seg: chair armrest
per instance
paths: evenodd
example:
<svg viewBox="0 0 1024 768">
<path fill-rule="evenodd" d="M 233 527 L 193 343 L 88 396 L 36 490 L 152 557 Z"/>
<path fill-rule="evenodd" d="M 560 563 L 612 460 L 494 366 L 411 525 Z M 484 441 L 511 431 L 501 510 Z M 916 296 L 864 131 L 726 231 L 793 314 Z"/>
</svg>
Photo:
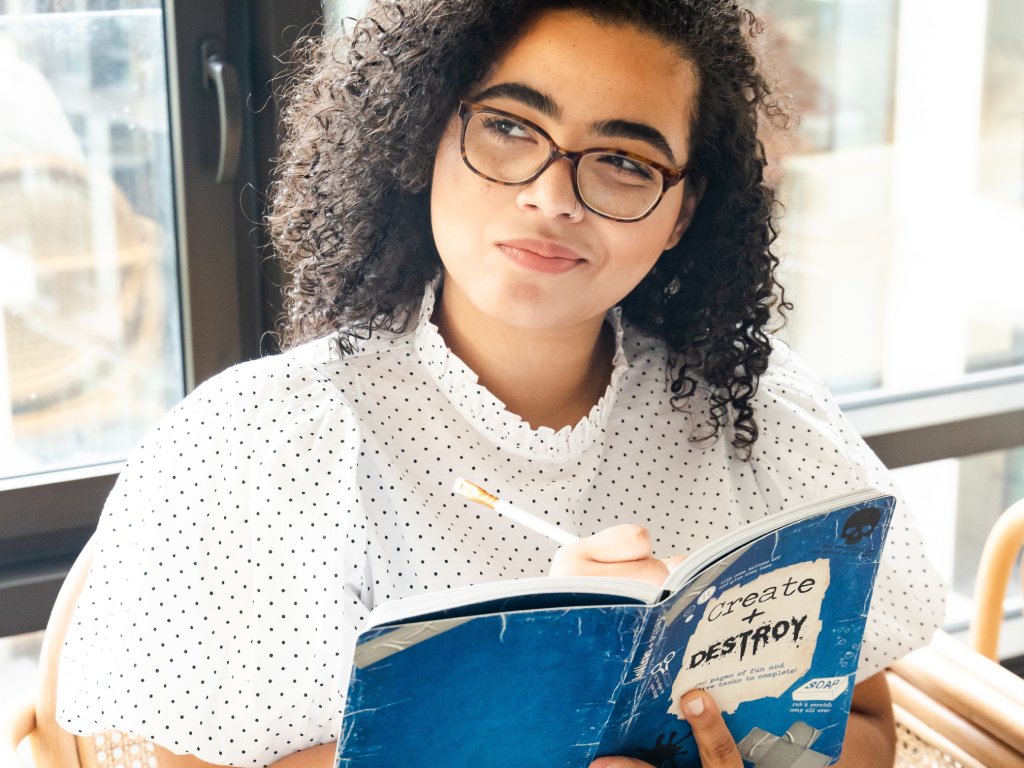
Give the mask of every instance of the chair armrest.
<svg viewBox="0 0 1024 768">
<path fill-rule="evenodd" d="M 970 626 L 970 645 L 988 659 L 996 659 L 998 641 L 1003 615 L 1003 602 L 1012 568 L 1024 542 L 1024 498 L 1009 507 L 998 519 L 986 539 L 980 562 L 974 597 L 974 614 Z"/>
<path fill-rule="evenodd" d="M 959 666 L 986 685 L 997 689 L 1016 703 L 1020 708 L 1024 709 L 1024 679 L 1015 674 L 988 657 L 958 641 L 946 633 L 941 631 L 935 633 L 930 647 L 937 653 Z"/>
<path fill-rule="evenodd" d="M 1024 765 L 1024 681 L 992 661 L 965 647 L 957 647 L 957 642 L 938 633 L 936 639 L 929 645 L 914 652 L 893 664 L 890 669 L 924 694 L 1006 745 L 1018 755 L 1017 765 Z"/>
<path fill-rule="evenodd" d="M 929 696 L 890 669 L 886 674 L 893 703 L 894 718 L 897 725 L 898 747 L 901 759 L 897 759 L 897 765 L 919 766 L 952 764 L 968 768 L 1022 768 L 1022 758 L 1014 751 L 967 719 Z M 929 752 L 936 760 L 930 763 L 922 752 Z"/>
</svg>

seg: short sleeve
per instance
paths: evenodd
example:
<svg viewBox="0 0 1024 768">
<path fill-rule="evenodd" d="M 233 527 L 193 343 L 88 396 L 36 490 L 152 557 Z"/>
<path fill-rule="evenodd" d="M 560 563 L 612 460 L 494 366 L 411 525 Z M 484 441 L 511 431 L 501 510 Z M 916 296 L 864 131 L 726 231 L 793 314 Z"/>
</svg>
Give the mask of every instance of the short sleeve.
<svg viewBox="0 0 1024 768">
<path fill-rule="evenodd" d="M 355 478 L 360 439 L 355 421 L 336 389 L 307 367 L 271 358 L 235 367 L 203 384 L 153 428 L 131 455 L 107 501 L 94 539 L 95 557 L 68 632 L 59 667 L 58 718 L 63 727 L 78 734 L 116 729 L 143 736 L 176 753 L 188 753 L 215 764 L 262 767 L 301 749 L 335 740 L 340 721 L 356 632 L 364 623 L 365 528 Z"/>
<path fill-rule="evenodd" d="M 929 559 L 920 533 L 888 470 L 850 425 L 826 387 L 796 354 L 782 343 L 777 343 L 768 371 L 762 377 L 756 399 L 755 417 L 761 431 L 751 459 L 759 489 L 771 509 L 782 509 L 869 486 L 896 496 L 898 500 L 872 597 L 857 673 L 857 681 L 867 678 L 914 649 L 927 644 L 943 619 L 947 587 Z"/>
</svg>

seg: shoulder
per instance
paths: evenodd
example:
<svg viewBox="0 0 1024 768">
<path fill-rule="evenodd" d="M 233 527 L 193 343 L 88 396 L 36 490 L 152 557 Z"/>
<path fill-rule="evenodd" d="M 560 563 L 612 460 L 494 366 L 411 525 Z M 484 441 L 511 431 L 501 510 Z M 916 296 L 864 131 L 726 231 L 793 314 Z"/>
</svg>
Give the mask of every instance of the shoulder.
<svg viewBox="0 0 1024 768">
<path fill-rule="evenodd" d="M 285 353 L 237 364 L 202 382 L 178 404 L 155 428 L 155 433 L 175 429 L 223 437 L 244 428 L 256 429 L 266 427 L 299 411 L 323 415 L 343 405 L 339 394 L 319 372 L 308 355 L 309 349 L 299 354 Z"/>
<path fill-rule="evenodd" d="M 821 377 L 785 342 L 772 338 L 772 349 L 767 370 L 761 375 L 754 399 L 755 407 L 768 412 L 783 411 L 801 415 L 804 419 L 816 423 L 827 422 L 838 409 L 834 397 Z"/>
<path fill-rule="evenodd" d="M 273 415 L 278 412 L 293 414 L 296 408 L 301 413 L 326 413 L 347 408 L 347 398 L 343 387 L 339 387 L 339 372 L 351 367 L 360 367 L 366 359 L 379 357 L 380 352 L 401 342 L 401 337 L 383 334 L 358 343 L 352 353 L 342 356 L 333 337 L 325 337 L 310 341 L 284 352 L 233 365 L 203 382 L 175 408 L 187 411 L 216 409 L 216 415 L 227 417 L 248 414 Z"/>
<path fill-rule="evenodd" d="M 280 354 L 236 364 L 202 382 L 150 428 L 130 452 L 120 478 L 123 491 L 137 478 L 151 484 L 153 473 L 166 474 L 172 467 L 181 470 L 178 475 L 204 469 L 204 475 L 238 482 L 249 473 L 261 471 L 262 460 L 286 450 L 311 450 L 330 436 L 332 443 L 346 450 L 359 434 L 347 395 L 331 376 L 331 367 L 338 364 L 338 357 L 329 339 L 322 339 Z"/>
<path fill-rule="evenodd" d="M 774 340 L 768 368 L 761 377 L 752 404 L 759 435 L 752 449 L 751 464 L 762 493 L 784 506 L 830 496 L 867 486 L 883 489 L 891 488 L 892 483 L 887 471 L 849 422 L 823 380 L 785 342 Z"/>
<path fill-rule="evenodd" d="M 202 382 L 148 430 L 129 455 L 125 468 L 130 476 L 157 460 L 170 465 L 205 461 L 216 463 L 238 478 L 244 465 L 257 472 L 263 458 L 287 450 L 293 458 L 301 451 L 309 452 L 330 444 L 352 461 L 351 452 L 357 449 L 360 435 L 357 403 L 365 374 L 401 368 L 392 357 L 405 354 L 409 345 L 408 334 L 380 333 L 359 342 L 349 354 L 341 355 L 333 337 L 319 338 L 281 353 L 236 364 Z M 230 466 L 226 466 L 225 457 L 231 457 Z"/>
<path fill-rule="evenodd" d="M 772 337 L 772 349 L 767 368 L 758 380 L 756 390 L 751 400 L 756 419 L 765 420 L 777 415 L 806 422 L 810 425 L 826 425 L 833 421 L 838 407 L 826 384 L 800 356 L 784 341 Z M 678 372 L 673 370 L 673 356 L 665 340 L 639 330 L 627 320 L 623 320 L 623 349 L 629 362 L 630 375 L 636 381 L 657 380 L 668 397 L 670 383 Z M 691 398 L 704 402 L 710 395 L 711 387 L 695 371 L 695 390 Z"/>
<path fill-rule="evenodd" d="M 230 397 L 233 402 L 246 403 L 264 397 L 279 396 L 327 383 L 329 379 L 321 373 L 322 369 L 336 361 L 339 357 L 330 338 L 321 338 L 284 352 L 236 364 L 202 382 L 185 400 L 208 400 L 217 395 Z"/>
<path fill-rule="evenodd" d="M 773 348 L 768 367 L 762 376 L 752 402 L 761 433 L 772 443 L 784 442 L 820 452 L 829 452 L 861 462 L 870 451 L 844 415 L 838 402 L 823 379 L 785 342 L 773 338 Z"/>
<path fill-rule="evenodd" d="M 621 318 L 622 337 L 621 342 L 623 352 L 628 362 L 631 377 L 635 379 L 647 379 L 656 378 L 667 386 L 667 376 L 670 356 L 668 346 L 664 339 L 644 332 L 626 318 Z"/>
</svg>

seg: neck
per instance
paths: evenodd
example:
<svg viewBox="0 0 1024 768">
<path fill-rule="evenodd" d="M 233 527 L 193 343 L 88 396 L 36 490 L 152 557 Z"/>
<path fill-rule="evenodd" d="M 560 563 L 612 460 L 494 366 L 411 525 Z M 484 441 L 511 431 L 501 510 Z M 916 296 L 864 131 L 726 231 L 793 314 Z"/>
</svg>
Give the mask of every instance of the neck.
<svg viewBox="0 0 1024 768">
<path fill-rule="evenodd" d="M 433 319 L 448 346 L 477 376 L 480 383 L 533 428 L 548 427 L 556 430 L 574 425 L 584 418 L 605 392 L 611 375 L 615 343 L 614 334 L 600 316 L 576 325 L 557 329 L 527 329 L 512 327 L 482 313 L 450 280 L 441 295 Z"/>
</svg>

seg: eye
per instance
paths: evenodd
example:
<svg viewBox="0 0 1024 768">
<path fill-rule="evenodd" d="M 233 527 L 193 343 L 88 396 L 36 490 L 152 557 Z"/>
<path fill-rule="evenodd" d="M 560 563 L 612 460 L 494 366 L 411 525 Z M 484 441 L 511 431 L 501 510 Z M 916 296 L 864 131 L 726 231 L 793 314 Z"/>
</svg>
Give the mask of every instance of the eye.
<svg viewBox="0 0 1024 768">
<path fill-rule="evenodd" d="M 529 140 L 533 138 L 533 133 L 530 128 L 510 118 L 484 114 L 482 121 L 483 126 L 489 134 L 506 141 Z"/>
<path fill-rule="evenodd" d="M 608 165 L 625 174 L 646 180 L 652 180 L 656 177 L 654 169 L 644 163 L 632 160 L 624 156 L 607 154 L 600 157 L 600 163 Z"/>
</svg>

